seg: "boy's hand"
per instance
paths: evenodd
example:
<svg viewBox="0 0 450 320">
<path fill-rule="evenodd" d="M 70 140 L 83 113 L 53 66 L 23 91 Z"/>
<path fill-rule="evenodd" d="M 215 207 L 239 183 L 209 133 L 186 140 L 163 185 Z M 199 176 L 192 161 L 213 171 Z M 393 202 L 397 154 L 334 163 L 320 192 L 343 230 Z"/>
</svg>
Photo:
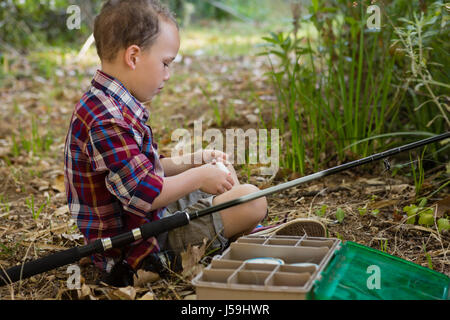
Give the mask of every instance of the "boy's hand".
<svg viewBox="0 0 450 320">
<path fill-rule="evenodd" d="M 221 151 L 210 149 L 206 149 L 204 150 L 200 150 L 196 152 L 197 154 L 196 156 L 200 157 L 199 153 L 201 153 L 202 160 L 202 164 L 205 164 L 213 162 L 213 160 L 218 161 L 224 162 L 225 164 L 229 164 L 228 159 L 228 155 L 225 153 Z"/>
<path fill-rule="evenodd" d="M 200 190 L 212 194 L 221 194 L 231 189 L 235 183 L 232 177 L 231 173 L 227 173 L 220 169 L 217 165 L 213 164 L 206 164 L 201 166 L 196 169 L 200 171 L 199 174 L 201 177 L 201 181 Z"/>
</svg>

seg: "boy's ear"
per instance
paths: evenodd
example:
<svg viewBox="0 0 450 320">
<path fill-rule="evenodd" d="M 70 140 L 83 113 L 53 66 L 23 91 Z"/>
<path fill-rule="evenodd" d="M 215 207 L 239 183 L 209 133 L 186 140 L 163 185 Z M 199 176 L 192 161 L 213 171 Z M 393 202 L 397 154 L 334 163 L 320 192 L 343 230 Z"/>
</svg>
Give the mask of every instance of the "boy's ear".
<svg viewBox="0 0 450 320">
<path fill-rule="evenodd" d="M 124 61 L 127 66 L 133 70 L 135 70 L 136 66 L 137 63 L 140 57 L 141 51 L 140 47 L 136 45 L 131 45 L 125 50 L 124 57 Z"/>
</svg>

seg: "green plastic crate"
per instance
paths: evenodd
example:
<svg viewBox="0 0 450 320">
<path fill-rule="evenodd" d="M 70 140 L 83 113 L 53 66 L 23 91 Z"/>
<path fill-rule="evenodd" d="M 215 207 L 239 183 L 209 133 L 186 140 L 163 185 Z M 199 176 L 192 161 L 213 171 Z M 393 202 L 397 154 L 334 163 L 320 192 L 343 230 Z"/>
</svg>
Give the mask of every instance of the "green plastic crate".
<svg viewBox="0 0 450 320">
<path fill-rule="evenodd" d="M 374 249 L 347 240 L 336 252 L 321 274 L 320 279 L 315 282 L 314 288 L 308 298 L 317 300 L 396 300 L 449 300 L 450 278 L 446 275 Z"/>
</svg>

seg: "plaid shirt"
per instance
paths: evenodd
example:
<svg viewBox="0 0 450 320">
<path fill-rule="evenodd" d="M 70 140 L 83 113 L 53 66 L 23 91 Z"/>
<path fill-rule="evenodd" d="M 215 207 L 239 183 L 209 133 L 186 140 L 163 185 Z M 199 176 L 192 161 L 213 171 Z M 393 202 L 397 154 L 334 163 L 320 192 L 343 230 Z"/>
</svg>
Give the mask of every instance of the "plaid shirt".
<svg viewBox="0 0 450 320">
<path fill-rule="evenodd" d="M 148 112 L 129 92 L 119 81 L 98 70 L 92 81 L 92 85 L 77 104 L 72 116 L 65 144 L 65 185 L 69 209 L 87 243 L 99 238 L 111 237 L 138 227 L 145 223 L 160 219 L 165 208 L 152 210 L 152 203 L 162 190 L 164 172 L 157 151 L 157 145 L 153 140 L 152 129 L 145 124 L 149 116 Z M 123 258 L 136 270 L 142 259 L 150 253 L 160 251 L 156 238 L 136 242 L 124 249 L 112 249 L 101 255 L 93 255 L 93 262 L 100 268 L 108 272 L 117 259 Z"/>
</svg>

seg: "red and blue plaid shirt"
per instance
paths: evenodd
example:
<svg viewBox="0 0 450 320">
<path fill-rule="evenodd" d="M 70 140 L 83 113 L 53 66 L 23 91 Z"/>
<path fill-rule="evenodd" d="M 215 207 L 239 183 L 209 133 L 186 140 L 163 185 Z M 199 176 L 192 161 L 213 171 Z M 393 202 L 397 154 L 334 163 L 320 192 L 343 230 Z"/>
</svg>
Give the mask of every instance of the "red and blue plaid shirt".
<svg viewBox="0 0 450 320">
<path fill-rule="evenodd" d="M 150 127 L 145 124 L 149 117 L 148 111 L 130 93 L 119 81 L 98 70 L 92 81 L 92 85 L 76 106 L 72 116 L 65 145 L 65 185 L 69 209 L 87 243 L 99 238 L 111 237 L 138 227 L 145 223 L 160 219 L 164 208 L 152 210 L 152 203 L 162 190 L 164 173 Z M 93 255 L 93 262 L 100 268 L 108 272 L 117 259 L 123 258 L 136 270 L 142 259 L 150 253 L 160 251 L 156 238 L 138 241 L 124 249 L 112 249 L 102 255 Z"/>
</svg>

